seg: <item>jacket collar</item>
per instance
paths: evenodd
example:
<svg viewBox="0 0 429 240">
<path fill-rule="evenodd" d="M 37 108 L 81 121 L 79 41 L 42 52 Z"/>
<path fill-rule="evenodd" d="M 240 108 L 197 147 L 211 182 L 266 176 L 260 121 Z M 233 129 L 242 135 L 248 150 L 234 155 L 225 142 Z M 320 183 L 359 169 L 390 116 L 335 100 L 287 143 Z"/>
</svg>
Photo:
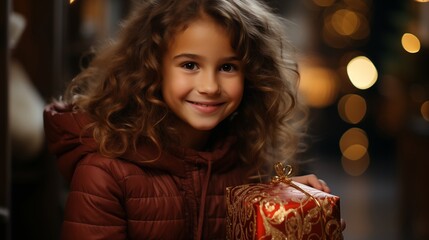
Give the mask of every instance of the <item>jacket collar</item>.
<svg viewBox="0 0 429 240">
<path fill-rule="evenodd" d="M 57 156 L 59 168 L 61 172 L 67 180 L 71 179 L 76 165 L 81 158 L 88 154 L 97 152 L 98 148 L 90 130 L 85 131 L 85 126 L 92 122 L 87 114 L 73 111 L 71 105 L 51 104 L 46 107 L 44 113 L 44 121 L 46 137 L 49 149 Z M 224 141 L 220 141 L 214 145 L 217 147 L 212 151 L 204 152 L 178 146 L 171 147 L 168 151 L 164 151 L 159 155 L 157 149 L 151 144 L 145 143 L 139 144 L 137 151 L 130 150 L 120 157 L 121 160 L 132 162 L 142 167 L 157 169 L 165 171 L 177 176 L 186 177 L 186 166 L 208 166 L 210 161 L 212 171 L 220 171 L 230 168 L 238 159 L 237 154 L 233 147 L 236 142 L 236 137 L 227 137 Z"/>
</svg>

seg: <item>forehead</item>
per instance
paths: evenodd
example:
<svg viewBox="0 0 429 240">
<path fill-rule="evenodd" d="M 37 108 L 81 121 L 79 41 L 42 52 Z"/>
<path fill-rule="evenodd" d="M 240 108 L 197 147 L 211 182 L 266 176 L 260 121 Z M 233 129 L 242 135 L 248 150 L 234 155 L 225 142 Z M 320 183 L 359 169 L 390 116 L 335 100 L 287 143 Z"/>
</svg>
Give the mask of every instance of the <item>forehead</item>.
<svg viewBox="0 0 429 240">
<path fill-rule="evenodd" d="M 172 42 L 177 35 L 181 34 L 186 31 L 189 31 L 190 26 L 195 27 L 195 25 L 200 25 L 200 26 L 215 30 L 223 35 L 227 34 L 230 39 L 232 36 L 231 32 L 225 22 L 220 19 L 215 18 L 200 10 L 200 13 L 196 15 L 191 17 L 185 21 L 174 26 L 171 26 L 169 30 L 168 28 L 165 35 L 164 34 L 164 39 L 168 44 Z"/>
<path fill-rule="evenodd" d="M 173 50 L 179 48 L 206 49 L 205 50 L 212 48 L 215 49 L 222 48 L 222 47 L 228 50 L 233 51 L 231 43 L 231 37 L 227 28 L 219 23 L 209 16 L 203 15 L 188 22 L 184 24 L 173 33 L 168 43 L 168 50 Z"/>
</svg>

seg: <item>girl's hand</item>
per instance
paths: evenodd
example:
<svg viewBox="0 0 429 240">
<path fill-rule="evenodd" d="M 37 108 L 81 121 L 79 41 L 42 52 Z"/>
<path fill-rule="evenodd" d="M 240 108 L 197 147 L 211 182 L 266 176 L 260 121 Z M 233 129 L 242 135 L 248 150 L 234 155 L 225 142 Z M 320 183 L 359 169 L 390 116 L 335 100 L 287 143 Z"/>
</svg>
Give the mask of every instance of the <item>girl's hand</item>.
<svg viewBox="0 0 429 240">
<path fill-rule="evenodd" d="M 319 179 L 316 175 L 312 174 L 308 174 L 310 175 L 307 175 L 292 177 L 292 180 L 309 186 L 314 188 L 325 192 L 330 193 L 330 189 L 326 182 L 321 179 Z"/>
</svg>

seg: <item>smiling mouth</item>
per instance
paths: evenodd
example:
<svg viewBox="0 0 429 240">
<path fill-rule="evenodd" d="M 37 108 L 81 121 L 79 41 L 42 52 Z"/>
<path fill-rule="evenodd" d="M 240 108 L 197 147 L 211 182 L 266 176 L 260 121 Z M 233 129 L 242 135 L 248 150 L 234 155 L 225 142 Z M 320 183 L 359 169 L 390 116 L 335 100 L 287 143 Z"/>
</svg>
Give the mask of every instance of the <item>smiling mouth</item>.
<svg viewBox="0 0 429 240">
<path fill-rule="evenodd" d="M 200 106 L 205 107 L 214 107 L 222 105 L 224 103 L 212 103 L 210 104 L 206 103 L 202 103 L 190 101 L 188 101 L 189 103 Z"/>
</svg>

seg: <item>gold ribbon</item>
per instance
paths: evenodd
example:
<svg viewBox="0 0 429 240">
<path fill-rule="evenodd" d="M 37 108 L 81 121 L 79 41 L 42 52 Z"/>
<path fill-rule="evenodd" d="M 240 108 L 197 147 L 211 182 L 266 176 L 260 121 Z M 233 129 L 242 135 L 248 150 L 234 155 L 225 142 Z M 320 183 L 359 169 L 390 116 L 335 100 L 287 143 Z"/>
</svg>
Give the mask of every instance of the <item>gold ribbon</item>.
<svg viewBox="0 0 429 240">
<path fill-rule="evenodd" d="M 326 217 L 324 213 L 322 205 L 319 200 L 314 197 L 309 193 L 294 183 L 290 177 L 290 176 L 292 172 L 292 166 L 288 165 L 285 166 L 282 162 L 277 162 L 274 166 L 275 172 L 276 170 L 277 176 L 272 177 L 271 184 L 273 184 L 284 183 L 294 188 L 303 193 L 314 201 L 320 210 L 322 217 L 322 229 L 324 229 L 326 222 Z M 327 234 L 323 234 L 325 240 Z"/>
<path fill-rule="evenodd" d="M 320 202 L 314 197 L 306 191 L 292 182 L 292 180 L 289 176 L 291 175 L 292 171 L 292 167 L 289 165 L 284 166 L 284 164 L 280 162 L 277 162 L 274 166 L 274 168 L 278 176 L 274 176 L 271 182 L 271 183 L 275 184 L 281 182 L 282 182 L 298 190 L 303 193 L 314 201 L 315 201 L 317 205 L 321 210 L 323 214 L 323 210 Z"/>
</svg>

